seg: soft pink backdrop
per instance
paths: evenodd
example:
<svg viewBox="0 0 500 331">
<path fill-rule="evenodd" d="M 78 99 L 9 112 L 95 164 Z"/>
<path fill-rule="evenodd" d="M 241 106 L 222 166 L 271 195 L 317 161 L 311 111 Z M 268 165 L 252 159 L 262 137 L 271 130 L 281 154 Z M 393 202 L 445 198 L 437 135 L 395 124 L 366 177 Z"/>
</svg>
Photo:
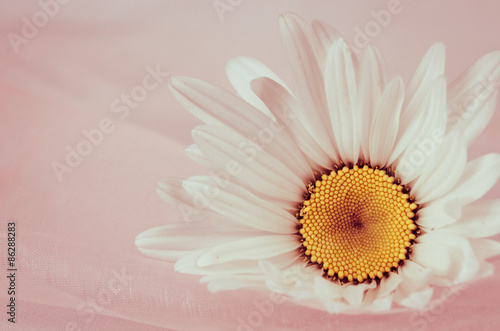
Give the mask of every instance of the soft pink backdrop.
<svg viewBox="0 0 500 331">
<path fill-rule="evenodd" d="M 190 129 L 200 123 L 178 105 L 168 91 L 166 80 L 122 120 L 110 108 L 114 100 L 142 82 L 148 66 L 172 73 L 194 76 L 230 89 L 224 74 L 225 61 L 237 55 L 253 56 L 267 64 L 288 82 L 276 19 L 281 12 L 292 11 L 309 20 L 319 18 L 334 25 L 352 44 L 356 27 L 364 28 L 367 22 L 374 20 L 370 12 L 387 8 L 387 0 L 367 1 L 241 1 L 220 20 L 211 1 L 109 1 L 105 2 L 74 0 L 60 6 L 57 14 L 15 53 L 7 36 L 12 32 L 21 35 L 22 17 L 30 20 L 40 9 L 39 1 L 0 2 L 0 270 L 7 269 L 6 240 L 7 223 L 15 220 L 17 231 L 17 305 L 16 328 L 24 330 L 156 330 L 165 329 L 200 330 L 215 329 L 234 330 L 256 312 L 254 301 L 262 302 L 269 298 L 269 294 L 244 291 L 210 294 L 196 277 L 174 273 L 171 264 L 144 258 L 134 247 L 134 238 L 140 231 L 175 220 L 172 211 L 155 194 L 156 181 L 165 177 L 183 177 L 205 172 L 182 153 L 191 142 Z M 447 73 L 450 81 L 482 54 L 500 48 L 499 1 L 464 1 L 400 0 L 401 10 L 372 42 L 384 53 L 393 74 L 400 73 L 406 81 L 429 46 L 436 41 L 443 41 L 447 48 Z M 426 312 L 357 316 L 332 315 L 286 303 L 273 306 L 273 310 L 255 329 L 328 329 L 335 326 L 345 329 L 384 329 L 391 330 L 492 328 L 500 322 L 499 310 L 500 276 L 498 272 L 492 277 L 474 283 L 437 308 Z M 82 131 L 97 128 L 102 118 L 109 118 L 115 127 L 72 172 L 64 174 L 60 183 L 50 165 L 55 161 L 64 163 L 67 145 L 73 148 L 84 138 Z M 500 152 L 500 113 L 499 107 L 487 129 L 472 146 L 470 158 L 489 152 Z M 0 307 L 7 305 L 7 280 L 0 271 Z M 0 313 L 0 329 L 12 328 L 4 309 Z M 487 197 L 500 199 L 500 189 L 498 184 Z M 500 272 L 499 258 L 493 262 Z"/>
</svg>

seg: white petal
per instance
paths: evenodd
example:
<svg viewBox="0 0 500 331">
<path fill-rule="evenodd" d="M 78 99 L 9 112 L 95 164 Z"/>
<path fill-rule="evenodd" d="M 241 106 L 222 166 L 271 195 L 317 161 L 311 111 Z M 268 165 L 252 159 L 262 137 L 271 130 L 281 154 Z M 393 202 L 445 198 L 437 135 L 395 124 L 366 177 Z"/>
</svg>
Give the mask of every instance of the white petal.
<svg viewBox="0 0 500 331">
<path fill-rule="evenodd" d="M 478 258 L 482 260 L 491 258 L 500 255 L 500 242 L 490 239 L 471 239 L 470 241 Z"/>
<path fill-rule="evenodd" d="M 307 267 L 307 269 L 303 260 L 299 260 L 289 267 L 283 270 L 279 280 L 283 285 L 290 286 L 298 286 L 296 287 L 305 286 L 309 286 L 312 280 L 317 276 L 323 274 L 321 270 L 317 268 L 313 268 Z"/>
<path fill-rule="evenodd" d="M 419 217 L 418 224 L 429 228 L 439 228 L 448 224 L 452 224 L 461 217 L 462 207 L 481 198 L 496 182 L 500 176 L 500 154 L 488 154 L 467 163 L 465 169 L 456 186 L 441 198 L 431 202 L 424 208 L 419 211 Z"/>
<path fill-rule="evenodd" d="M 407 184 L 422 174 L 423 167 L 428 161 L 439 149 L 444 137 L 446 122 L 446 82 L 444 77 L 439 77 L 433 82 L 430 93 L 425 100 L 422 120 L 418 123 L 419 127 L 416 131 L 415 137 L 411 141 L 407 141 L 408 145 L 396 168 L 396 173 L 401 177 L 403 184 Z"/>
<path fill-rule="evenodd" d="M 253 141 L 265 150 L 279 158 L 283 162 L 289 162 L 291 165 L 304 163 L 301 152 L 291 138 L 280 128 L 276 124 L 274 120 L 265 115 L 255 108 L 237 96 L 229 92 L 203 81 L 188 77 L 173 77 L 169 86 L 172 92 L 179 102 L 189 111 L 207 124 L 223 126 L 229 127 L 243 136 Z"/>
<path fill-rule="evenodd" d="M 439 150 L 424 168 L 420 177 L 415 182 L 412 189 L 412 193 L 417 197 L 417 201 L 421 204 L 437 199 L 450 190 L 459 180 L 465 168 L 467 159 L 467 148 L 464 138 L 457 132 L 447 135 Z"/>
<path fill-rule="evenodd" d="M 191 251 L 214 246 L 223 242 L 232 241 L 257 235 L 257 233 L 225 231 L 210 224 L 206 224 L 199 222 L 194 222 L 190 223 L 174 223 L 149 229 L 139 234 L 135 240 L 135 244 L 142 253 L 150 257 L 174 262 Z"/>
<path fill-rule="evenodd" d="M 464 171 L 457 185 L 447 194 L 441 198 L 432 202 L 421 211 L 421 216 L 425 216 L 429 219 L 433 219 L 433 215 L 439 215 L 441 220 L 435 220 L 435 226 L 449 224 L 460 218 L 462 207 L 481 198 L 496 182 L 500 176 L 500 154 L 488 154 L 467 163 Z M 445 215 L 441 215 L 443 211 Z"/>
<path fill-rule="evenodd" d="M 420 264 L 426 268 L 432 269 L 435 274 L 444 278 L 447 274 L 451 266 L 450 267 L 451 262 L 449 258 L 450 253 L 448 248 L 444 245 L 440 245 L 439 243 L 432 243 L 420 244 L 420 243 L 412 246 L 412 260 Z M 438 282 L 439 279 L 434 281 L 431 283 L 441 285 L 451 285 L 444 282 Z"/>
<path fill-rule="evenodd" d="M 478 60 L 471 66 L 458 78 L 449 86 L 449 90 L 448 101 L 450 121 L 449 120 L 448 130 L 458 130 L 465 133 L 469 145 L 482 131 L 491 117 L 495 108 L 500 77 L 500 51 L 496 51 L 485 55 Z"/>
<path fill-rule="evenodd" d="M 429 278 L 432 273 L 432 269 L 425 268 L 417 263 L 408 259 L 404 264 L 399 270 L 400 275 L 404 278 L 399 288 L 400 294 L 409 294 L 423 287 L 425 287 Z"/>
<path fill-rule="evenodd" d="M 485 128 L 494 114 L 496 107 L 496 103 L 498 96 L 498 91 L 491 93 L 487 92 L 486 95 L 485 100 L 479 100 L 477 103 L 477 112 L 473 118 L 469 120 L 469 122 L 463 132 L 467 142 L 470 145 L 480 134 Z"/>
<path fill-rule="evenodd" d="M 179 219 L 185 222 L 189 222 L 198 221 L 211 224 L 215 226 L 222 227 L 227 230 L 247 231 L 256 229 L 242 225 L 231 220 L 218 213 L 212 211 L 208 208 L 196 202 L 190 194 L 184 190 L 183 183 L 185 179 L 171 178 L 167 179 L 164 179 L 159 182 L 156 190 L 160 198 L 172 206 L 179 214 Z"/>
<path fill-rule="evenodd" d="M 245 274 L 251 274 L 262 275 L 262 272 L 260 268 L 260 260 L 250 260 L 246 259 L 235 261 L 230 261 L 226 263 L 216 264 L 202 267 L 198 265 L 198 260 L 207 253 L 209 252 L 209 249 L 204 249 L 202 250 L 193 251 L 181 258 L 175 263 L 174 267 L 176 271 L 189 274 L 202 275 L 218 275 Z M 298 257 L 297 252 L 294 251 L 265 260 L 275 265 L 280 268 L 284 268 L 296 261 Z M 248 238 L 255 238 L 252 236 Z"/>
<path fill-rule="evenodd" d="M 444 233 L 438 233 L 436 232 L 423 235 L 419 237 L 419 243 L 413 246 L 412 259 L 419 264 L 427 268 L 433 269 L 433 273 L 430 279 L 430 283 L 442 286 L 448 286 L 464 282 L 473 278 L 479 269 L 479 263 L 469 242 L 467 239 L 457 236 Z"/>
<path fill-rule="evenodd" d="M 261 78 L 252 81 L 251 85 L 253 90 L 266 105 L 273 114 L 277 121 L 279 126 L 284 128 L 295 141 L 301 150 L 313 161 L 320 166 L 328 169 L 332 167 L 332 160 L 335 162 L 339 160 L 334 155 L 328 156 L 319 145 L 309 134 L 297 116 L 299 106 L 297 102 L 289 92 L 278 83 L 268 78 Z"/>
<path fill-rule="evenodd" d="M 388 85 L 380 99 L 376 109 L 370 131 L 369 152 L 369 156 L 370 162 L 373 166 L 377 165 L 382 167 L 386 165 L 392 151 L 398 131 L 400 111 L 404 97 L 404 87 L 402 79 L 396 76 Z"/>
<path fill-rule="evenodd" d="M 456 186 L 447 194 L 441 198 L 431 202 L 421 210 L 419 212 L 419 217 L 418 224 L 426 227 L 439 228 L 445 225 L 453 223 L 461 217 L 462 208 L 466 205 L 481 198 L 496 182 L 500 176 L 500 154 L 488 154 L 467 163 L 464 171 Z"/>
<path fill-rule="evenodd" d="M 193 204 L 193 199 L 184 189 L 182 185 L 184 179 L 174 178 L 162 179 L 158 184 L 156 191 L 160 198 L 167 203 L 176 209 L 184 222 L 199 221 L 205 220 L 207 215 L 203 214 L 201 209 L 196 208 Z"/>
<path fill-rule="evenodd" d="M 500 200 L 495 200 L 491 201 L 485 200 L 479 200 L 464 207 L 460 219 L 455 223 L 441 230 L 449 233 L 471 238 L 477 238 L 493 236 L 500 233 Z"/>
<path fill-rule="evenodd" d="M 391 273 L 389 277 L 384 277 L 375 289 L 371 291 L 367 291 L 364 296 L 363 301 L 362 309 L 369 311 L 380 311 L 389 310 L 392 305 L 393 297 L 394 292 L 402 281 L 402 277 L 395 273 Z"/>
<path fill-rule="evenodd" d="M 213 293 L 244 288 L 261 289 L 265 289 L 265 278 L 261 275 L 237 275 L 224 276 L 216 275 L 210 275 L 202 278 L 200 280 L 201 283 L 208 283 L 207 288 L 209 291 Z"/>
<path fill-rule="evenodd" d="M 247 139 L 226 128 L 214 126 L 200 126 L 192 131 L 193 138 L 202 151 L 209 159 L 213 163 L 243 184 L 262 194 L 279 199 L 291 201 L 301 201 L 303 197 L 305 186 L 301 179 L 284 165 L 266 152 Z"/>
<path fill-rule="evenodd" d="M 357 163 L 360 151 L 361 120 L 357 103 L 358 92 L 357 91 L 356 76 L 352 62 L 352 58 L 347 46 L 343 40 L 339 39 L 331 48 L 328 54 L 325 72 L 325 86 L 327 97 L 328 105 L 332 122 L 333 130 L 341 158 L 346 162 Z"/>
<path fill-rule="evenodd" d="M 322 71 L 325 70 L 327 55 L 330 48 L 336 40 L 342 37 L 336 29 L 329 25 L 319 20 L 313 20 L 311 24 L 312 28 L 312 35 L 311 42 L 313 46 L 316 56 L 318 62 Z"/>
<path fill-rule="evenodd" d="M 391 164 L 398 159 L 408 146 L 413 143 L 422 130 L 424 122 L 429 122 L 428 118 L 433 116 L 432 115 L 431 111 L 433 111 L 432 105 L 439 96 L 438 92 L 445 87 L 445 82 L 443 77 L 438 77 L 438 78 L 419 89 L 407 106 L 403 110 L 400 117 L 399 130 L 395 146 L 388 163 Z"/>
<path fill-rule="evenodd" d="M 208 124 L 226 126 L 251 140 L 292 169 L 297 175 L 302 176 L 310 175 L 311 171 L 302 152 L 283 128 L 272 119 L 262 114 L 256 109 L 238 97 L 224 90 L 197 79 L 186 77 L 173 77 L 170 85 L 171 89 L 181 103 L 196 116 Z"/>
<path fill-rule="evenodd" d="M 295 94 L 302 106 L 298 115 L 308 133 L 313 137 L 327 155 L 336 155 L 336 149 L 332 140 L 331 126 L 325 125 L 330 121 L 327 109 L 323 74 L 318 63 L 313 49 L 309 42 L 312 33 L 310 25 L 295 15 L 287 13 L 281 16 L 279 24 L 283 43 L 291 69 L 292 76 L 295 88 Z"/>
<path fill-rule="evenodd" d="M 325 301 L 323 305 L 329 314 L 337 314 L 351 311 L 354 309 L 347 304 L 343 302 L 333 301 Z"/>
<path fill-rule="evenodd" d="M 393 163 L 396 159 L 400 157 L 402 152 L 416 140 L 421 138 L 421 132 L 426 130 L 431 122 L 442 123 L 438 127 L 437 136 L 444 134 L 446 119 L 446 83 L 444 79 L 445 50 L 441 43 L 437 43 L 432 46 L 426 54 L 406 88 L 406 96 L 403 104 L 399 131 L 395 148 L 389 160 L 389 164 Z M 404 164 L 407 160 L 403 160 L 404 169 L 408 172 L 415 172 L 412 164 Z M 420 152 L 416 150 L 415 144 L 410 148 L 413 158 L 417 158 Z M 417 176 L 416 172 L 409 181 Z M 418 164 L 423 164 L 423 161 Z M 431 131 L 434 130 L 432 126 Z"/>
<path fill-rule="evenodd" d="M 498 255 L 500 255 L 500 244 L 498 241 L 486 239 L 471 239 L 470 242 L 477 256 L 480 260 L 480 266 L 477 274 L 477 278 L 489 276 L 493 274 L 495 269 L 492 263 L 487 262 L 484 260 Z"/>
<path fill-rule="evenodd" d="M 401 275 L 394 273 L 390 273 L 390 277 L 384 277 L 381 281 L 378 288 L 378 292 L 377 294 L 379 298 L 382 298 L 391 294 L 396 290 L 403 280 L 403 278 Z"/>
<path fill-rule="evenodd" d="M 205 176 L 196 176 L 184 181 L 183 185 L 186 191 L 192 196 L 194 201 L 199 203 L 200 207 L 205 206 L 235 222 L 242 224 L 254 229 L 264 231 L 280 234 L 291 234 L 297 232 L 297 220 L 294 216 L 280 208 L 276 207 L 273 203 L 260 199 L 243 188 L 230 182 L 221 182 L 220 178 Z"/>
<path fill-rule="evenodd" d="M 389 311 L 391 309 L 393 300 L 392 295 L 391 295 L 375 300 L 371 304 L 362 307 L 362 311 L 377 312 L 375 313 L 385 312 Z M 368 291 L 367 295 L 370 293 Z"/>
<path fill-rule="evenodd" d="M 267 77 L 277 82 L 286 88 L 286 86 L 280 78 L 263 63 L 253 58 L 241 56 L 229 60 L 226 66 L 226 74 L 229 80 L 242 99 L 243 99 L 258 109 L 271 118 L 274 117 L 264 104 L 255 94 L 250 87 L 250 83 L 251 81 L 260 77 Z"/>
<path fill-rule="evenodd" d="M 443 75 L 445 67 L 445 46 L 441 43 L 435 43 L 427 52 L 407 85 L 406 92 L 407 97 L 404 104 L 405 109 L 417 93 L 419 89 L 425 89 L 425 86 L 434 80 L 435 78 Z"/>
<path fill-rule="evenodd" d="M 220 264 L 231 261 L 246 260 L 257 260 L 270 258 L 290 252 L 297 249 L 300 245 L 300 243 L 295 236 L 285 235 L 270 235 L 266 236 L 254 237 L 240 240 L 220 245 L 210 249 L 198 259 L 197 265 L 200 267 L 205 267 L 211 265 Z"/>
<path fill-rule="evenodd" d="M 343 290 L 341 286 L 330 281 L 320 276 L 314 278 L 314 290 L 317 297 L 324 298 L 330 300 L 335 300 L 343 298 Z"/>
<path fill-rule="evenodd" d="M 362 303 L 365 292 L 369 289 L 373 289 L 377 286 L 376 282 L 371 282 L 370 284 L 364 283 L 359 284 L 355 285 L 345 285 L 345 288 L 343 294 L 344 299 L 353 307 L 359 307 Z"/>
<path fill-rule="evenodd" d="M 184 151 L 189 158 L 206 168 L 211 170 L 215 170 L 218 168 L 204 155 L 196 144 L 191 144 L 193 145 L 188 146 Z"/>
<path fill-rule="evenodd" d="M 428 205 L 418 211 L 418 220 L 415 222 L 421 227 L 432 230 L 436 228 L 440 228 L 453 223 L 457 220 L 460 216 L 462 205 L 458 199 L 453 199 L 448 201 L 443 201 L 441 200 L 432 202 Z"/>
<path fill-rule="evenodd" d="M 300 121 L 292 114 L 285 111 L 282 107 L 283 111 L 275 115 L 280 116 L 277 120 L 269 120 L 268 126 L 261 129 L 255 136 L 247 137 L 251 139 L 269 154 L 282 163 L 306 183 L 314 174 L 305 154 L 294 140 L 296 135 L 292 130 L 295 125 L 300 125 Z M 315 147 L 320 151 L 322 149 Z"/>
<path fill-rule="evenodd" d="M 432 298 L 433 294 L 433 288 L 429 287 L 424 288 L 424 289 L 410 293 L 406 296 L 401 298 L 402 299 L 395 300 L 398 304 L 409 308 L 416 309 L 421 309 L 427 306 Z"/>
<path fill-rule="evenodd" d="M 475 62 L 454 81 L 449 85 L 449 97 L 448 99 L 450 104 L 454 103 L 459 99 L 463 98 L 466 93 L 481 84 L 484 86 L 492 86 L 488 83 L 498 81 L 498 69 L 500 66 L 500 51 L 495 51 L 484 55 Z"/>
<path fill-rule="evenodd" d="M 281 275 L 281 271 L 277 266 L 270 262 L 268 261 L 263 260 L 259 261 L 259 266 L 263 273 L 266 277 L 271 278 L 279 278 Z"/>
<path fill-rule="evenodd" d="M 497 181 L 500 176 L 500 155 L 491 153 L 480 157 L 468 163 L 467 164 L 464 172 L 459 182 L 452 192 L 453 195 L 461 198 L 464 203 L 468 203 L 476 200 L 480 198 L 491 189 L 491 188 Z"/>
<path fill-rule="evenodd" d="M 373 116 L 383 92 L 384 92 L 387 79 L 385 64 L 378 50 L 372 46 L 369 45 L 364 48 L 361 59 L 360 68 L 359 91 L 359 110 L 363 119 L 362 124 L 362 130 L 361 145 L 366 161 L 370 160 L 369 146 L 370 140 L 370 133 L 373 120 Z"/>
</svg>

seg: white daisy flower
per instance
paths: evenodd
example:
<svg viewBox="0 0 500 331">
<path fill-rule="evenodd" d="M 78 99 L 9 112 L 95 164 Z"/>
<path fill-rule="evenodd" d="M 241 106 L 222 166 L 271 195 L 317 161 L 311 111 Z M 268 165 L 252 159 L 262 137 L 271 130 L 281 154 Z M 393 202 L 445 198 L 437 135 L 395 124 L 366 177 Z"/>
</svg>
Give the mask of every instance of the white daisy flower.
<svg viewBox="0 0 500 331">
<path fill-rule="evenodd" d="M 357 60 L 335 29 L 317 20 L 310 24 L 291 14 L 280 17 L 280 28 L 294 83 L 293 90 L 263 64 L 254 59 L 241 57 L 229 61 L 226 73 L 239 96 L 194 78 L 173 77 L 170 85 L 171 91 L 184 107 L 206 124 L 192 130 L 195 144 L 185 149 L 189 157 L 211 170 L 211 175 L 160 181 L 158 194 L 180 211 L 180 222 L 147 230 L 137 237 L 136 244 L 143 253 L 151 257 L 173 261 L 178 272 L 201 275 L 211 291 L 245 288 L 265 289 L 280 293 L 301 304 L 333 312 L 382 311 L 390 309 L 394 302 L 403 307 L 420 308 L 428 303 L 436 286 L 451 286 L 491 275 L 494 267 L 485 260 L 500 253 L 500 242 L 483 238 L 500 233 L 500 201 L 479 200 L 494 184 L 500 175 L 500 154 L 489 154 L 467 162 L 467 148 L 486 126 L 495 109 L 500 68 L 500 51 L 484 55 L 449 86 L 444 75 L 445 53 L 443 44 L 432 45 L 405 88 L 402 77 L 388 79 L 382 58 L 374 47 L 368 45 Z"/>
</svg>

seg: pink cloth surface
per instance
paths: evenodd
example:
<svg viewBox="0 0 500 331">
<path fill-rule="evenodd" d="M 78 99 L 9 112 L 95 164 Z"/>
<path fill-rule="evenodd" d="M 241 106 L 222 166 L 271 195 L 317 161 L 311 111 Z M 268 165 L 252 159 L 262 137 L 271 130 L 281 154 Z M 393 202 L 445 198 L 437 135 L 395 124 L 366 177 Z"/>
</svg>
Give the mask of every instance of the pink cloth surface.
<svg viewBox="0 0 500 331">
<path fill-rule="evenodd" d="M 144 77 L 154 70 L 197 77 L 230 89 L 224 74 L 224 63 L 236 55 L 254 56 L 267 64 L 288 82 L 277 22 L 279 13 L 292 11 L 309 20 L 319 18 L 333 25 L 353 44 L 357 31 L 376 19 L 373 13 L 388 8 L 390 1 L 357 1 L 349 4 L 339 1 L 220 1 L 233 8 L 219 17 L 211 1 L 168 2 L 154 1 L 133 2 L 109 1 L 105 2 L 72 0 L 52 8 L 55 14 L 29 38 L 14 48 L 9 39 L 9 32 L 21 36 L 25 20 L 32 21 L 49 1 L 0 4 L 0 27 L 3 37 L 0 46 L 0 268 L 7 276 L 7 222 L 16 222 L 16 324 L 8 323 L 6 313 L 8 278 L 0 276 L 1 329 L 38 330 L 277 330 L 294 329 L 317 330 L 336 328 L 351 329 L 421 330 L 430 329 L 492 329 L 499 323 L 500 259 L 493 259 L 497 271 L 494 276 L 476 281 L 446 297 L 447 290 L 437 289 L 433 304 L 425 310 L 375 315 L 333 315 L 288 303 L 271 303 L 269 293 L 240 291 L 211 294 L 197 277 L 175 273 L 171 264 L 146 258 L 135 249 L 134 238 L 138 233 L 151 227 L 176 221 L 172 210 L 156 196 L 155 187 L 160 178 L 189 176 L 207 172 L 184 155 L 183 149 L 192 143 L 189 130 L 200 123 L 178 105 L 168 91 L 166 78 L 159 78 L 158 86 L 147 92 L 145 99 L 126 113 L 112 111 L 114 101 L 143 83 Z M 447 48 L 447 73 L 450 81 L 481 55 L 500 48 L 498 11 L 500 3 L 493 1 L 420 1 L 400 0 L 400 10 L 371 40 L 384 54 L 393 74 L 401 74 L 406 81 L 429 46 L 436 41 L 443 41 Z M 104 120 L 110 129 L 81 161 L 58 179 L 53 167 L 54 162 L 65 163 L 69 151 L 88 139 L 83 132 L 95 132 Z M 490 152 L 500 152 L 500 111 L 499 106 L 491 122 L 469 151 L 469 159 Z M 486 198 L 500 198 L 500 189 L 498 184 Z"/>
</svg>

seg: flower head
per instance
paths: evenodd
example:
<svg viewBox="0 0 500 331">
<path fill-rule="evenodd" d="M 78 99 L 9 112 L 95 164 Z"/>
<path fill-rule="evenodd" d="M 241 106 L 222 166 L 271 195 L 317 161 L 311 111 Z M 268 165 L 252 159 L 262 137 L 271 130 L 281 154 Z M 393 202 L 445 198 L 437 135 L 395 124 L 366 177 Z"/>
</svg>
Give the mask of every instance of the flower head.
<svg viewBox="0 0 500 331">
<path fill-rule="evenodd" d="M 486 259 L 500 253 L 500 243 L 485 238 L 500 233 L 500 201 L 478 201 L 494 184 L 500 175 L 500 154 L 489 154 L 467 162 L 467 148 L 486 126 L 495 109 L 497 94 L 494 82 L 500 79 L 500 51 L 485 55 L 448 87 L 444 74 L 444 45 L 436 44 L 431 47 L 406 86 L 400 76 L 389 79 L 381 56 L 373 46 L 366 46 L 358 60 L 336 30 L 317 20 L 310 24 L 291 14 L 280 17 L 280 28 L 294 83 L 293 90 L 263 64 L 254 59 L 242 57 L 231 60 L 227 66 L 227 75 L 239 96 L 194 78 L 174 77 L 170 84 L 171 91 L 183 106 L 206 124 L 192 130 L 195 144 L 186 149 L 188 156 L 211 170 L 211 175 L 160 181 L 158 195 L 178 209 L 186 222 L 174 223 L 146 231 L 138 236 L 136 243 L 142 252 L 150 256 L 176 262 L 175 269 L 180 272 L 201 275 L 211 291 L 251 287 L 279 292 L 302 304 L 334 312 L 389 309 L 393 302 L 405 307 L 418 308 L 428 304 L 435 286 L 451 286 L 489 275 L 494 271 Z"/>
</svg>

